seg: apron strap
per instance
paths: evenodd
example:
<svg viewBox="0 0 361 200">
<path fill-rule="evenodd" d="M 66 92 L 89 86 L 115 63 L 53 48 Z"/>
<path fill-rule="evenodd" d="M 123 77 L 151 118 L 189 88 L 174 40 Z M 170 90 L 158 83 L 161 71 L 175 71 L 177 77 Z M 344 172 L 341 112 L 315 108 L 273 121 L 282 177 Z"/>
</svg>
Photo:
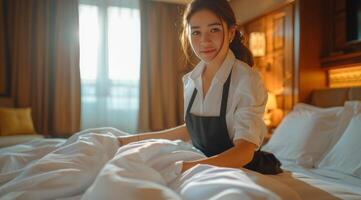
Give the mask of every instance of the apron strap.
<svg viewBox="0 0 361 200">
<path fill-rule="evenodd" d="M 222 99 L 220 111 L 220 116 L 226 116 L 227 105 L 228 101 L 228 96 L 230 84 L 231 79 L 232 69 L 225 83 L 224 84 L 222 95 Z"/>
<path fill-rule="evenodd" d="M 228 100 L 228 96 L 230 84 L 232 72 L 232 70 L 231 70 L 229 75 L 225 83 L 224 84 L 222 94 L 222 100 L 220 110 L 220 116 L 226 116 L 226 112 Z M 197 94 L 197 90 L 195 87 L 193 92 L 186 112 L 189 113 L 194 101 Z"/>
<path fill-rule="evenodd" d="M 191 98 L 191 99 L 187 108 L 187 109 L 186 113 L 190 113 L 190 110 L 193 104 L 195 98 L 197 94 L 197 90 L 195 87 Z"/>
</svg>

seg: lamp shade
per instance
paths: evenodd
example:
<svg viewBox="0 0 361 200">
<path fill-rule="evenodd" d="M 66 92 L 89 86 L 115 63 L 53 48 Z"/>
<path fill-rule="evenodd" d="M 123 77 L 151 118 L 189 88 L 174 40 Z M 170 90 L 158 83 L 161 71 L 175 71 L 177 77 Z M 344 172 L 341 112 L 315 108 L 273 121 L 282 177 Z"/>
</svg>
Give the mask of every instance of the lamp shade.
<svg viewBox="0 0 361 200">
<path fill-rule="evenodd" d="M 273 93 L 268 93 L 268 98 L 266 106 L 266 111 L 272 110 L 277 108 L 277 106 L 276 95 Z"/>
<path fill-rule="evenodd" d="M 250 36 L 250 49 L 254 57 L 258 57 L 265 56 L 266 52 L 266 38 L 265 33 L 261 32 L 251 32 L 249 38 Z"/>
</svg>

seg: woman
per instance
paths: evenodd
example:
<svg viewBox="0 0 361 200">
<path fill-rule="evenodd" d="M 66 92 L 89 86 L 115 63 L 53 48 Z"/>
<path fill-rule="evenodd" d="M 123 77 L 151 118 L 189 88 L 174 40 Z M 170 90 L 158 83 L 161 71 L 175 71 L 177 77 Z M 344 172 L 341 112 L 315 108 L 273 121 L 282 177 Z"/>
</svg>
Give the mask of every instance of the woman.
<svg viewBox="0 0 361 200">
<path fill-rule="evenodd" d="M 207 164 L 224 167 L 241 168 L 252 160 L 255 150 L 259 149 L 266 129 L 262 117 L 267 99 L 267 93 L 257 72 L 252 69 L 253 61 L 252 56 L 247 48 L 243 45 L 241 36 L 237 26 L 234 13 L 226 0 L 194 0 L 188 6 L 184 14 L 182 41 L 184 51 L 186 56 L 190 46 L 194 53 L 201 61 L 192 71 L 183 77 L 185 104 L 185 124 L 178 127 L 158 132 L 146 133 L 120 138 L 118 139 L 122 145 L 135 141 L 153 138 L 192 140 L 193 145 L 204 153 L 208 158 L 198 160 L 183 162 L 182 172 L 198 164 Z"/>
</svg>

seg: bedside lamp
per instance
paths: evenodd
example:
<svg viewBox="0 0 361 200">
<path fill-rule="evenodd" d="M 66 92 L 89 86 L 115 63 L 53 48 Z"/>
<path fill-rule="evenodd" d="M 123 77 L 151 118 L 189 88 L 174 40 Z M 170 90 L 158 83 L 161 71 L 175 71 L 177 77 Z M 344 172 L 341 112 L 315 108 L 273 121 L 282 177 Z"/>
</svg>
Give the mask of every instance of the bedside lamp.
<svg viewBox="0 0 361 200">
<path fill-rule="evenodd" d="M 272 124 L 272 111 L 276 109 L 277 109 L 277 105 L 276 96 L 274 93 L 268 93 L 268 98 L 265 109 L 264 117 L 263 118 L 265 123 L 269 128 Z"/>
</svg>

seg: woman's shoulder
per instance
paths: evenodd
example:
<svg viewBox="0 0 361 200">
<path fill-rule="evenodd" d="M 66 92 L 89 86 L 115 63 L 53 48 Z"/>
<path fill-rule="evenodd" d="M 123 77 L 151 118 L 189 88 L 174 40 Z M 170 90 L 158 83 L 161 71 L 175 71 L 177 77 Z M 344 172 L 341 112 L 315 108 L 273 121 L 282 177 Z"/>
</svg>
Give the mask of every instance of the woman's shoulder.
<svg viewBox="0 0 361 200">
<path fill-rule="evenodd" d="M 261 78 L 259 72 L 253 67 L 251 67 L 246 63 L 237 59 L 236 58 L 236 63 L 234 68 L 235 74 L 237 78 L 239 81 L 237 82 L 252 82 L 259 81 Z"/>
<path fill-rule="evenodd" d="M 256 101 L 255 99 L 265 99 L 267 95 L 266 89 L 261 78 L 260 72 L 256 70 L 256 69 L 241 61 L 237 60 L 236 62 L 235 69 L 235 75 L 234 77 L 237 78 L 236 83 L 236 90 L 235 88 L 236 93 L 248 96 L 250 98 L 254 100 L 251 101 Z M 233 74 L 232 77 L 233 78 Z"/>
</svg>

